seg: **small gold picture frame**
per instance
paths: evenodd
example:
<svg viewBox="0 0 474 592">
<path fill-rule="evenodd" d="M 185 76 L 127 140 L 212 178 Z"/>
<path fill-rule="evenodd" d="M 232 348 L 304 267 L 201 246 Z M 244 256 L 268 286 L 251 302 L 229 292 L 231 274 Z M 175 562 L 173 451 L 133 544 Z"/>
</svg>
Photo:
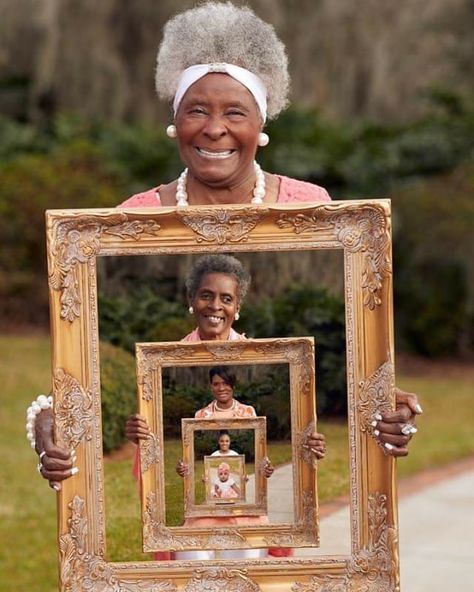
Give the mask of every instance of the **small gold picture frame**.
<svg viewBox="0 0 474 592">
<path fill-rule="evenodd" d="M 184 480 L 184 517 L 250 515 L 267 515 L 267 481 L 259 467 L 263 467 L 264 461 L 267 455 L 266 438 L 266 417 L 257 417 L 255 418 L 220 419 L 182 419 L 183 460 L 190 469 Z M 196 486 L 201 477 L 195 470 L 195 459 L 196 455 L 194 451 L 195 435 L 202 431 L 213 433 L 217 443 L 219 433 L 223 430 L 231 434 L 237 430 L 252 431 L 254 435 L 253 492 L 252 500 L 246 494 L 247 473 L 244 453 L 226 456 L 204 455 L 203 494 L 202 499 L 196 499 Z M 222 460 L 230 464 L 232 477 L 236 480 L 240 495 L 217 495 L 213 486 L 217 473 L 217 467 Z"/>
<path fill-rule="evenodd" d="M 139 413 L 147 419 L 152 438 L 140 441 L 143 536 L 143 551 L 187 551 L 209 549 L 238 549 L 276 547 L 310 547 L 319 545 L 319 532 L 316 461 L 305 445 L 308 435 L 316 429 L 315 396 L 314 341 L 312 337 L 274 339 L 253 339 L 223 342 L 173 342 L 136 344 Z M 290 377 L 291 441 L 293 463 L 293 492 L 294 522 L 272 524 L 267 521 L 257 521 L 251 518 L 263 514 L 262 510 L 266 505 L 266 498 L 261 497 L 255 507 L 233 509 L 215 504 L 208 514 L 223 521 L 220 526 L 205 520 L 189 519 L 180 526 L 167 526 L 164 469 L 166 459 L 164 454 L 162 373 L 165 367 L 191 367 L 221 365 L 282 364 L 288 364 Z M 184 419 L 183 444 L 184 457 L 189 470 L 193 465 L 193 431 Z M 194 485 L 194 477 L 190 471 L 185 482 L 185 516 L 196 509 L 194 505 L 188 506 Z M 216 429 L 225 424 L 220 420 L 204 419 L 194 425 Z M 261 483 L 267 460 L 260 455 L 257 473 Z M 229 526 L 226 517 L 231 514 L 235 517 L 239 513 L 238 525 Z M 254 418 L 254 427 L 258 426 L 258 418 Z M 266 490 L 262 482 L 260 491 Z"/>
<path fill-rule="evenodd" d="M 235 510 L 236 504 L 246 504 L 246 490 L 245 455 L 237 455 L 229 458 L 223 458 L 208 456 L 204 456 L 204 477 L 206 497 L 205 500 L 209 505 L 216 507 L 229 507 Z"/>
</svg>

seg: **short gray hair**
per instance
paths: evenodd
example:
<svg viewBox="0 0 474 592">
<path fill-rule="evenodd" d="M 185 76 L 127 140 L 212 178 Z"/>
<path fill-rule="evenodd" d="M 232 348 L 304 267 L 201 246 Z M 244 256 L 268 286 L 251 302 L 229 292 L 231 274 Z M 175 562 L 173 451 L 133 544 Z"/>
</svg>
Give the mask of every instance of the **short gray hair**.
<svg viewBox="0 0 474 592">
<path fill-rule="evenodd" d="M 210 1 L 197 7 L 185 11 L 170 19 L 165 26 L 163 39 L 158 52 L 155 83 L 159 96 L 166 100 L 172 99 L 176 93 L 179 77 L 186 68 L 198 64 L 225 62 L 245 68 L 261 78 L 267 88 L 268 114 L 269 119 L 274 118 L 287 106 L 289 87 L 288 61 L 283 43 L 278 38 L 272 25 L 262 21 L 249 7 L 236 7 L 230 1 L 225 3 Z"/>
<path fill-rule="evenodd" d="M 199 288 L 204 277 L 209 274 L 216 273 L 221 273 L 231 276 L 237 280 L 237 291 L 239 302 L 242 302 L 246 295 L 249 287 L 251 279 L 250 275 L 239 260 L 232 256 L 219 254 L 205 255 L 194 262 L 186 280 L 186 286 L 189 301 L 193 300 Z"/>
</svg>

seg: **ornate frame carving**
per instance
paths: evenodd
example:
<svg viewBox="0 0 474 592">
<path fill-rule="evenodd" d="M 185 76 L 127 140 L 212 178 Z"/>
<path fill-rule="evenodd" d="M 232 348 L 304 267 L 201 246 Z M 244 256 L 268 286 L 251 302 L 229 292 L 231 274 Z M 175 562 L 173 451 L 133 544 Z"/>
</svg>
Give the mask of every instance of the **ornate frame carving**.
<svg viewBox="0 0 474 592">
<path fill-rule="evenodd" d="M 70 437 L 77 452 L 79 473 L 65 482 L 59 495 L 58 539 L 60 546 L 60 587 L 63 592 L 84 589 L 84 577 L 90 592 L 105 590 L 188 592 L 197 590 L 274 591 L 281 589 L 300 591 L 343 590 L 373 592 L 399 591 L 395 462 L 376 445 L 366 421 L 372 410 L 394 406 L 391 240 L 390 204 L 388 200 L 360 200 L 317 205 L 313 204 L 250 206 L 188 207 L 185 213 L 175 208 L 152 208 L 113 210 L 56 210 L 46 214 L 52 341 L 55 410 L 70 411 L 77 429 L 58 431 L 57 438 Z M 106 552 L 100 397 L 96 279 L 96 260 L 98 256 L 201 253 L 211 250 L 218 252 L 343 249 L 344 255 L 349 443 L 350 449 L 351 554 L 347 556 L 317 556 L 309 558 L 289 558 L 202 563 L 194 561 L 166 562 L 106 563 Z M 73 397 L 63 378 L 71 381 Z"/>
<path fill-rule="evenodd" d="M 162 369 L 167 366 L 209 366 L 226 363 L 240 365 L 289 363 L 290 379 L 291 436 L 292 441 L 294 522 L 256 526 L 206 527 L 194 525 L 166 526 L 164 465 L 165 461 L 163 446 L 157 449 L 152 463 L 147 461 L 147 470 L 141 470 L 142 515 L 144 551 L 185 550 L 227 548 L 259 548 L 269 546 L 300 547 L 319 546 L 316 468 L 312 462 L 307 462 L 304 434 L 309 423 L 315 426 L 315 412 L 314 339 L 310 337 L 279 339 L 251 339 L 240 342 L 173 342 L 136 345 L 139 409 L 140 414 L 146 417 L 155 441 L 163 441 L 162 409 L 163 401 L 161 381 Z M 248 427 L 256 428 L 263 425 L 258 419 L 220 420 L 189 420 L 182 420 L 185 427 L 194 422 L 201 429 L 218 429 L 248 422 Z M 185 482 L 185 514 L 195 515 L 198 508 L 192 504 L 192 490 L 193 476 L 191 466 Z M 184 458 L 189 462 L 191 458 L 193 429 L 189 427 L 182 432 Z M 267 505 L 264 497 L 253 507 L 239 505 L 240 515 L 259 515 Z M 207 515 L 219 517 L 233 515 L 228 508 L 214 507 Z M 261 453 L 264 447 L 262 426 L 256 441 Z M 259 477 L 259 491 L 266 492 L 262 471 L 258 471 Z M 264 458 L 260 453 L 255 465 Z"/>
</svg>

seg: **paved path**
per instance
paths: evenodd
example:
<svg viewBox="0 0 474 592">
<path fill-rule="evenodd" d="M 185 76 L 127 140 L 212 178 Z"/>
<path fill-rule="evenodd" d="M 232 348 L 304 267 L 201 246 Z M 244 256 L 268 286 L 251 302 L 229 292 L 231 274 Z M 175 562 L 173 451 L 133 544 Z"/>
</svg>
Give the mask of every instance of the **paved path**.
<svg viewBox="0 0 474 592">
<path fill-rule="evenodd" d="M 472 468 L 406 494 L 399 501 L 401 592 L 437 592 L 474 590 L 474 579 L 472 573 L 474 566 L 474 472 Z M 349 509 L 345 506 L 321 519 L 321 547 L 317 550 L 306 549 L 298 551 L 298 555 L 329 554 L 350 554 Z M 271 479 L 269 502 L 270 521 L 286 521 L 291 519 L 292 500 L 289 486 L 292 482 L 290 465 L 276 470 Z"/>
</svg>

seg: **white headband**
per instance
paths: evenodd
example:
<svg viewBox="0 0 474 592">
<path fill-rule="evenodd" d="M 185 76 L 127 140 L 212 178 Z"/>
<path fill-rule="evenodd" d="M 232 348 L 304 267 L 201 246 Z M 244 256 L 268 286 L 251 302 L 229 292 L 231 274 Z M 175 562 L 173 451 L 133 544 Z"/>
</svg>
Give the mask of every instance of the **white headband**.
<svg viewBox="0 0 474 592">
<path fill-rule="evenodd" d="M 174 114 L 176 115 L 179 106 L 186 92 L 192 84 L 209 73 L 225 73 L 244 85 L 252 94 L 256 102 L 264 121 L 266 120 L 267 110 L 266 88 L 262 80 L 257 76 L 248 70 L 232 64 L 222 63 L 213 63 L 209 64 L 200 64 L 194 65 L 184 70 L 179 79 L 178 86 L 173 103 Z"/>
</svg>

